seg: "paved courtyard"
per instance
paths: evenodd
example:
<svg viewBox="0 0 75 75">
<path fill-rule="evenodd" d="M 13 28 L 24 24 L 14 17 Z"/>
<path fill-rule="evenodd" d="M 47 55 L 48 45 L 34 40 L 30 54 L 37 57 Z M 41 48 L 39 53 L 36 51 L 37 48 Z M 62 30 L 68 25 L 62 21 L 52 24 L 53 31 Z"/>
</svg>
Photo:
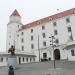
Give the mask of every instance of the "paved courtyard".
<svg viewBox="0 0 75 75">
<path fill-rule="evenodd" d="M 49 61 L 51 62 L 46 62 L 34 63 L 26 64 L 18 65 L 18 67 L 15 71 L 15 75 L 50 75 L 48 74 L 53 75 L 75 75 L 75 62 L 61 61 L 56 61 L 56 69 L 54 69 L 54 66 L 53 61 Z M 8 68 L 6 67 L 0 67 L 0 75 L 8 75 Z"/>
</svg>

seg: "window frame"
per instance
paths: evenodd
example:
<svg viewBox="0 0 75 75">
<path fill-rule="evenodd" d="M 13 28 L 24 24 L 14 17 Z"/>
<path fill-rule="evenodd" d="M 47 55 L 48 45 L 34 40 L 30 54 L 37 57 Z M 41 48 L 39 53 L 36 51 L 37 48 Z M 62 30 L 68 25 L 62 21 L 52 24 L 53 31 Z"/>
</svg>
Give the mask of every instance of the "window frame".
<svg viewBox="0 0 75 75">
<path fill-rule="evenodd" d="M 47 47 L 46 46 L 46 41 L 44 41 L 43 44 L 43 46 Z"/>
<path fill-rule="evenodd" d="M 42 24 L 42 30 L 46 29 L 45 28 L 44 24 L 43 26 Z"/>
<path fill-rule="evenodd" d="M 22 44 L 21 48 L 23 52 L 24 50 L 24 46 Z"/>
<path fill-rule="evenodd" d="M 47 37 L 46 36 L 46 34 L 44 33 L 42 33 L 43 38 Z"/>
<path fill-rule="evenodd" d="M 24 42 L 24 38 L 22 38 L 21 40 L 22 44 Z"/>
<path fill-rule="evenodd" d="M 31 42 L 33 39 L 33 34 L 31 37 Z"/>
<path fill-rule="evenodd" d="M 55 28 L 54 33 L 56 35 L 58 35 L 58 32 Z"/>
<path fill-rule="evenodd" d="M 55 20 L 53 23 L 54 28 L 56 25 L 57 27 L 57 22 Z"/>
<path fill-rule="evenodd" d="M 31 33 L 33 33 L 33 29 L 31 29 Z"/>
<path fill-rule="evenodd" d="M 34 44 L 31 44 L 31 49 L 34 49 Z"/>
<path fill-rule="evenodd" d="M 69 33 L 70 32 L 73 30 L 71 30 L 71 26 L 68 26 L 67 28 Z"/>
<path fill-rule="evenodd" d="M 75 56 L 75 52 L 73 48 L 71 51 L 71 55 L 74 56 Z"/>
<path fill-rule="evenodd" d="M 24 34 L 24 32 L 21 32 L 22 37 Z"/>
<path fill-rule="evenodd" d="M 66 22 L 69 23 L 70 23 L 70 18 L 66 18 Z"/>
</svg>

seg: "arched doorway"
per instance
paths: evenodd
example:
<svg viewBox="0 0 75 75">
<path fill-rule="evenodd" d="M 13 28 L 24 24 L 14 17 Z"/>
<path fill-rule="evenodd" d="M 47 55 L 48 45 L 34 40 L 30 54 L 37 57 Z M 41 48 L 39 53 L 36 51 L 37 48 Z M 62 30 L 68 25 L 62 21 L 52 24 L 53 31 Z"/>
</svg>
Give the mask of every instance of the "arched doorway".
<svg viewBox="0 0 75 75">
<path fill-rule="evenodd" d="M 60 60 L 60 50 L 59 49 L 55 49 L 54 52 L 54 59 L 56 60 Z"/>
</svg>

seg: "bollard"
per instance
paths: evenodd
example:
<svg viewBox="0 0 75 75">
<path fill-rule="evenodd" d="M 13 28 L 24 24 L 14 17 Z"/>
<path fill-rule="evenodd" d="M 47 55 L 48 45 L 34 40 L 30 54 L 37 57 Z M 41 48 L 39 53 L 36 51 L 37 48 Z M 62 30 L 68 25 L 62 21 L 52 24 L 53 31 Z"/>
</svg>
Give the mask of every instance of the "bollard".
<svg viewBox="0 0 75 75">
<path fill-rule="evenodd" d="M 8 75 L 14 75 L 14 70 L 13 66 L 9 66 L 9 68 Z"/>
</svg>

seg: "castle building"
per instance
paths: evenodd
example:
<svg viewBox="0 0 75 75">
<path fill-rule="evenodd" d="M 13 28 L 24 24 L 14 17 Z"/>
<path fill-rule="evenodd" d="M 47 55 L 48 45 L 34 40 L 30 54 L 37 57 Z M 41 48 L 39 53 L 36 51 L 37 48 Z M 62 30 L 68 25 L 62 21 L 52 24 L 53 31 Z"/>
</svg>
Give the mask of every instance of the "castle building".
<svg viewBox="0 0 75 75">
<path fill-rule="evenodd" d="M 32 60 L 36 62 L 43 61 L 57 60 L 64 60 L 66 59 L 70 61 L 75 61 L 75 46 L 74 48 L 75 44 L 75 8 L 74 8 L 67 10 L 47 17 L 46 17 L 42 19 L 40 19 L 36 21 L 26 24 L 25 25 L 21 23 L 21 17 L 17 10 L 14 11 L 9 18 L 9 23 L 7 25 L 7 36 L 6 49 L 7 53 L 9 49 L 12 45 L 15 46 L 16 53 L 18 61 L 18 63 L 27 63 L 29 59 L 29 62 L 32 62 Z M 24 60 L 25 58 L 26 62 Z"/>
</svg>

